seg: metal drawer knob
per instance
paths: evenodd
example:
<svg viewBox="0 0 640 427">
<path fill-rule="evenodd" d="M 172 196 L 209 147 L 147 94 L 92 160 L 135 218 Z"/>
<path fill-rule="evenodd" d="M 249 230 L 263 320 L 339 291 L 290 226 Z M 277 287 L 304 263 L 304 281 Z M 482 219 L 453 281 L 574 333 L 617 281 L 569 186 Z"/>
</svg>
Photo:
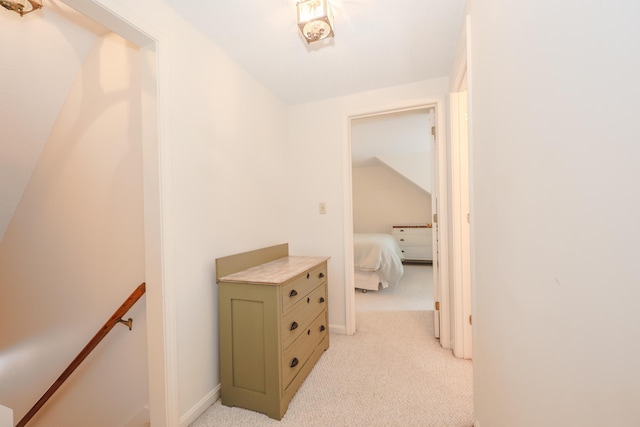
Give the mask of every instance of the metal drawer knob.
<svg viewBox="0 0 640 427">
<path fill-rule="evenodd" d="M 318 277 L 320 278 L 324 278 L 325 276 L 326 275 L 322 272 L 320 272 Z"/>
<path fill-rule="evenodd" d="M 298 359 L 294 357 L 291 362 L 290 365 L 291 368 L 293 368 L 298 365 L 299 361 Z"/>
<path fill-rule="evenodd" d="M 290 327 L 290 331 L 292 331 L 298 328 L 298 323 L 294 321 L 294 323 L 293 321 Z"/>
<path fill-rule="evenodd" d="M 324 297 L 320 297 L 319 302 L 320 303 L 324 303 L 325 301 Z"/>
<path fill-rule="evenodd" d="M 297 292 L 295 289 L 293 291 L 292 289 L 289 295 L 289 297 L 293 297 L 299 294 Z"/>
<path fill-rule="evenodd" d="M 309 279 L 310 277 L 310 273 L 307 273 L 307 274 L 306 278 Z"/>
<path fill-rule="evenodd" d="M 324 325 L 321 325 L 319 329 L 321 333 L 322 332 L 326 330 L 324 329 L 326 329 Z"/>
</svg>

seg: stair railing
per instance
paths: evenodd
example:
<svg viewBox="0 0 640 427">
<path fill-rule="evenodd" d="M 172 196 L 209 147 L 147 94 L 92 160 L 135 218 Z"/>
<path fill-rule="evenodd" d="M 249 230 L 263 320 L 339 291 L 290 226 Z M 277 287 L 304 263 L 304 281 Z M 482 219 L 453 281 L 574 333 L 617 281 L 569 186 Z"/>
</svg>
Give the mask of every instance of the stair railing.
<svg viewBox="0 0 640 427">
<path fill-rule="evenodd" d="M 122 317 L 139 299 L 145 293 L 146 287 L 145 283 L 141 283 L 134 291 L 107 321 L 63 372 L 35 404 L 19 422 L 15 427 L 24 427 L 31 419 L 42 407 L 82 362 L 95 348 L 117 323 L 124 323 L 131 331 L 132 325 L 132 319 L 123 320 Z"/>
</svg>

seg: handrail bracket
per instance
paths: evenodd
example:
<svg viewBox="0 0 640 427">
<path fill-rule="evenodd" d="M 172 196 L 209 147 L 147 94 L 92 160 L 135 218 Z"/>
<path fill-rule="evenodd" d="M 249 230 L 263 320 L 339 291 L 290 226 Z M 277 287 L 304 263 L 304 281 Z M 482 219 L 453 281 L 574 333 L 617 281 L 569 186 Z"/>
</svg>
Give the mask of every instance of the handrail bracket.
<svg viewBox="0 0 640 427">
<path fill-rule="evenodd" d="M 132 330 L 132 326 L 133 320 L 132 318 L 128 318 L 127 320 L 122 319 L 124 318 L 120 318 L 118 319 L 117 319 L 116 323 L 121 323 L 125 325 L 130 329 L 128 330 Z"/>
</svg>

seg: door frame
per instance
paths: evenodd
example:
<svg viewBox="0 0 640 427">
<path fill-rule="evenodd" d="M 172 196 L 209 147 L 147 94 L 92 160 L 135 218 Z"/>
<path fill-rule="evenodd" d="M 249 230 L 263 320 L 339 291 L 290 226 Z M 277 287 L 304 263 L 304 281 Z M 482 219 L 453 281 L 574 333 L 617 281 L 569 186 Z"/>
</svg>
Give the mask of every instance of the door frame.
<svg viewBox="0 0 640 427">
<path fill-rule="evenodd" d="M 472 285 L 473 281 L 472 231 L 473 225 L 471 207 L 472 190 L 471 185 L 471 117 L 471 98 L 472 90 L 469 78 L 471 72 L 470 49 L 470 17 L 467 15 L 460 37 L 453 69 L 451 74 L 449 102 L 450 112 L 451 174 L 451 215 L 452 234 L 451 238 L 452 260 L 451 304 L 452 326 L 452 347 L 455 357 L 472 359 Z"/>
<path fill-rule="evenodd" d="M 345 266 L 345 333 L 352 336 L 356 331 L 355 288 L 354 275 L 353 236 L 353 207 L 351 151 L 351 128 L 352 120 L 362 118 L 419 109 L 435 109 L 436 121 L 436 144 L 440 148 L 438 158 L 438 167 L 439 177 L 438 184 L 440 232 L 439 238 L 440 246 L 440 271 L 438 283 L 434 279 L 434 295 L 438 287 L 440 290 L 440 339 L 448 340 L 450 335 L 449 324 L 449 310 L 448 237 L 447 170 L 445 111 L 445 97 L 433 97 L 416 104 L 409 100 L 391 105 L 385 105 L 361 111 L 353 111 L 344 115 L 343 174 L 344 213 L 343 218 Z M 432 156 L 432 163 L 436 160 Z"/>
</svg>

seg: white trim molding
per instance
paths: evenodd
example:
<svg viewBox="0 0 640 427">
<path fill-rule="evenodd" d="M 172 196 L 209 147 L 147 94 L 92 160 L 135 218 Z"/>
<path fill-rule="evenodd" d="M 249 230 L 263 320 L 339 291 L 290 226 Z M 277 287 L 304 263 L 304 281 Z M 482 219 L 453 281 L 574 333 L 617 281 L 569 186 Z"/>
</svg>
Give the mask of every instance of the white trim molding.
<svg viewBox="0 0 640 427">
<path fill-rule="evenodd" d="M 220 398 L 221 394 L 221 384 L 218 384 L 214 389 L 209 392 L 198 402 L 188 411 L 180 418 L 180 427 L 188 427 L 192 423 L 198 419 L 204 412 Z"/>
</svg>

